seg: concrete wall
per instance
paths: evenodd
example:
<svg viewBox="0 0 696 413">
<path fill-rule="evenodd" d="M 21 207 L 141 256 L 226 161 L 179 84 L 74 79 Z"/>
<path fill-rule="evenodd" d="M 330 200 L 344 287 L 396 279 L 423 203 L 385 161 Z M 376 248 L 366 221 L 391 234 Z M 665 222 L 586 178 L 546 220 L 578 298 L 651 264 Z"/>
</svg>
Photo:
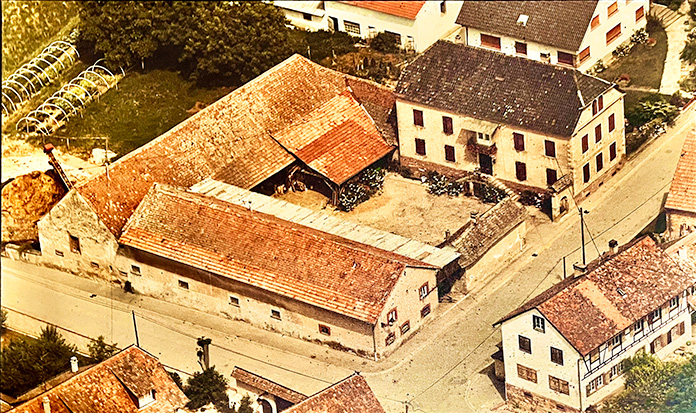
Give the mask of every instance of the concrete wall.
<svg viewBox="0 0 696 413">
<path fill-rule="evenodd" d="M 525 390 L 542 397 L 553 400 L 576 409 L 580 409 L 580 381 L 577 362 L 580 355 L 552 325 L 547 319 L 545 323 L 545 332 L 536 331 L 533 327 L 533 315 L 544 318 L 538 310 L 534 309 L 517 316 L 503 323 L 501 329 L 505 367 L 506 386 L 511 385 Z M 549 386 L 549 375 L 569 382 L 569 394 L 567 395 L 551 390 Z M 519 377 L 517 368 L 518 364 L 537 371 L 537 384 Z M 552 362 L 550 358 L 550 347 L 554 347 L 563 351 L 563 366 Z M 519 335 L 531 340 L 531 355 L 519 349 Z"/>
<path fill-rule="evenodd" d="M 62 269 L 75 273 L 97 275 L 107 277 L 110 271 L 109 267 L 114 261 L 118 247 L 117 239 L 102 222 L 93 210 L 76 190 L 72 190 L 38 222 L 39 241 L 42 254 L 40 260 L 43 264 Z M 79 241 L 80 251 L 76 252 L 71 251 L 70 236 L 78 237 Z"/>
<path fill-rule="evenodd" d="M 606 61 L 612 57 L 611 53 L 618 46 L 629 39 L 633 33 L 646 25 L 649 6 L 649 0 L 618 1 L 618 11 L 610 17 L 607 16 L 607 8 L 614 1 L 601 0 L 598 4 L 593 17 L 599 15 L 601 24 L 593 29 L 588 26 L 579 50 L 565 50 L 538 43 L 480 30 L 472 27 L 464 27 L 446 38 L 457 43 L 464 43 L 472 46 L 481 47 L 481 33 L 501 37 L 501 47 L 500 52 L 510 55 L 525 57 L 533 60 L 542 61 L 541 54 L 545 53 L 549 54 L 551 64 L 558 64 L 558 52 L 565 52 L 576 56 L 575 67 L 582 71 L 588 70 L 599 60 Z M 606 33 L 620 23 L 621 25 L 621 35 L 607 45 L 606 40 Z M 515 52 L 515 42 L 527 43 L 527 55 L 520 55 Z M 586 48 L 590 46 L 590 57 L 581 63 L 577 59 L 578 54 Z M 639 21 L 635 22 L 635 12 L 642 6 L 646 15 Z"/>
<path fill-rule="evenodd" d="M 365 356 L 372 356 L 374 352 L 372 333 L 372 326 L 367 323 L 288 298 L 265 290 L 218 275 L 190 267 L 140 251 L 126 247 L 120 250 L 114 267 L 131 282 L 133 287 L 137 292 L 227 318 L 245 321 L 255 326 L 291 336 L 311 341 L 319 341 L 339 348 L 344 347 Z M 319 330 L 319 324 L 329 326 L 331 335 L 322 334 Z M 280 319 L 271 316 L 273 310 L 280 312 Z M 179 280 L 188 283 L 188 289 L 180 287 Z M 232 304 L 230 297 L 238 299 L 238 305 Z M 133 265 L 138 267 L 140 275 L 133 271 Z"/>
<path fill-rule="evenodd" d="M 414 20 L 378 12 L 334 1 L 326 1 L 325 6 L 328 25 L 331 26 L 331 17 L 338 19 L 338 31 L 345 31 L 345 21 L 356 23 L 360 25 L 360 37 L 367 38 L 374 34 L 387 31 L 400 34 L 403 48 L 407 48 L 409 44 L 409 35 L 412 39 L 413 45 L 416 52 L 422 52 L 445 34 L 456 28 L 455 21 L 463 2 L 448 0 L 446 4 L 446 13 L 440 13 L 440 1 L 432 1 L 426 2 Z M 375 30 L 369 30 L 371 26 Z"/>
<path fill-rule="evenodd" d="M 585 101 L 587 106 L 581 113 L 576 129 L 571 138 L 568 157 L 573 174 L 574 193 L 578 195 L 589 187 L 607 171 L 622 161 L 626 153 L 624 117 L 623 93 L 613 88 L 602 95 L 604 109 L 592 116 L 592 102 Z M 590 182 L 583 183 L 583 173 L 582 169 L 585 164 L 590 164 Z M 616 143 L 617 157 L 610 162 L 609 149 L 612 143 Z M 595 129 L 596 125 L 601 125 L 602 133 L 602 138 L 599 142 L 595 142 Z M 602 171 L 597 171 L 596 158 L 601 152 L 604 164 Z M 589 148 L 587 152 L 582 153 L 582 138 L 587 134 Z M 615 121 L 615 129 L 610 133 L 608 129 L 609 118 L 613 113 Z"/>
<path fill-rule="evenodd" d="M 375 340 L 378 356 L 385 356 L 391 353 L 416 332 L 425 323 L 434 318 L 439 301 L 436 280 L 436 271 L 432 269 L 416 268 L 408 267 L 401 276 L 399 281 L 390 295 L 375 327 Z M 397 309 L 397 321 L 390 325 L 387 314 L 393 309 Z M 419 290 L 426 282 L 428 286 L 428 294 L 421 300 Z M 421 318 L 421 311 L 426 305 L 430 305 L 430 314 Z M 401 334 L 401 328 L 405 322 L 409 322 L 410 328 L 405 334 Z M 395 341 L 391 344 L 386 344 L 386 340 L 390 333 L 394 333 Z"/>
<path fill-rule="evenodd" d="M 467 149 L 466 142 L 459 138 L 459 134 L 464 124 L 473 118 L 398 99 L 396 103 L 399 135 L 399 153 L 401 158 L 411 158 L 419 161 L 437 164 L 448 168 L 471 171 L 479 167 L 478 156 Z M 569 142 L 567 138 L 546 135 L 507 125 L 501 125 L 492 137 L 498 152 L 494 155 L 493 176 L 506 181 L 531 187 L 544 189 L 547 187 L 546 168 L 556 170 L 558 179 L 570 169 L 569 158 Z M 527 179 L 522 182 L 517 179 L 515 166 L 518 161 L 526 164 Z M 517 151 L 514 147 L 513 133 L 520 133 L 524 135 L 525 147 L 523 151 Z M 443 131 L 442 116 L 452 117 L 453 134 L 447 136 Z M 415 138 L 426 140 L 426 155 L 416 155 Z M 422 110 L 424 127 L 413 125 L 413 109 Z M 556 149 L 556 157 L 545 156 L 545 140 L 553 141 Z M 450 162 L 445 159 L 445 144 L 455 147 L 455 162 Z"/>
</svg>

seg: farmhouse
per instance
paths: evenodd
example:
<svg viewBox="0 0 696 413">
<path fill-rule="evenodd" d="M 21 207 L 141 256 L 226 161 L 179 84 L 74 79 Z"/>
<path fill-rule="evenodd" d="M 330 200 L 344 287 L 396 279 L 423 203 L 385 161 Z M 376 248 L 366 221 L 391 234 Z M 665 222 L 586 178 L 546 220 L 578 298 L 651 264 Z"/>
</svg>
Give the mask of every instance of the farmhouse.
<svg viewBox="0 0 696 413">
<path fill-rule="evenodd" d="M 403 71 L 396 89 L 400 163 L 415 171 L 435 170 L 456 177 L 476 172 L 492 176 L 504 181 L 513 188 L 546 191 L 552 195 L 553 217 L 568 211 L 570 197 L 580 198 L 589 194 L 615 172 L 625 155 L 623 95 L 615 86 L 603 80 L 583 74 L 574 69 L 559 67 L 483 49 L 439 40 Z"/>
<path fill-rule="evenodd" d="M 463 27 L 448 39 L 471 46 L 480 47 L 543 62 L 571 67 L 586 71 L 599 61 L 607 61 L 611 56 L 611 52 L 631 37 L 634 32 L 646 26 L 650 2 L 645 0 L 587 1 L 543 1 L 465 1 L 455 22 Z"/>
<path fill-rule="evenodd" d="M 647 352 L 663 358 L 691 338 L 691 322 L 690 311 L 694 310 L 694 287 L 696 275 L 690 267 L 679 265 L 671 255 L 647 236 L 605 254 L 580 271 L 535 297 L 497 322 L 501 326 L 506 398 L 531 408 L 535 406 L 545 410 L 583 412 L 623 386 L 623 360 L 639 352 Z"/>
</svg>

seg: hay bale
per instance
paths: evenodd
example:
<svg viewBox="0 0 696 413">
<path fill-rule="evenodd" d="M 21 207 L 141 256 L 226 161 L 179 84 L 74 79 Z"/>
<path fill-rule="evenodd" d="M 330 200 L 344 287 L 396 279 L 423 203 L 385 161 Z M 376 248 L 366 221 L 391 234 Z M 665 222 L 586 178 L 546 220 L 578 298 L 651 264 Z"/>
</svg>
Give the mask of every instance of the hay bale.
<svg viewBox="0 0 696 413">
<path fill-rule="evenodd" d="M 37 223 L 66 193 L 53 169 L 45 173 L 36 171 L 17 177 L 2 188 L 2 242 L 38 241 L 38 234 Z"/>
</svg>

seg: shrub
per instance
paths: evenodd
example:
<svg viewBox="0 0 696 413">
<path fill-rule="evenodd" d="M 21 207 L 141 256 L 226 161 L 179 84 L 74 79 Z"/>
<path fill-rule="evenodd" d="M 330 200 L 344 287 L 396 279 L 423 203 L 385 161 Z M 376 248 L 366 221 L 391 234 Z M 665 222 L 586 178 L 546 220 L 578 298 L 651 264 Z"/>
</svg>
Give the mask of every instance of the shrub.
<svg viewBox="0 0 696 413">
<path fill-rule="evenodd" d="M 426 182 L 429 192 L 434 195 L 446 195 L 456 197 L 460 195 L 464 190 L 464 185 L 459 182 L 450 180 L 449 178 L 434 171 L 430 171 L 427 175 L 425 183 Z"/>
<path fill-rule="evenodd" d="M 647 30 L 644 28 L 642 28 L 637 31 L 631 36 L 630 41 L 633 44 L 645 44 L 647 41 L 649 36 Z"/>
<path fill-rule="evenodd" d="M 386 53 L 398 53 L 400 49 L 399 37 L 391 33 L 379 32 L 369 43 L 370 47 L 375 50 L 379 52 Z"/>
<path fill-rule="evenodd" d="M 686 91 L 692 92 L 696 91 L 696 68 L 690 72 L 688 76 L 687 76 L 679 82 L 681 88 Z"/>
<path fill-rule="evenodd" d="M 669 103 L 667 96 L 654 93 L 642 98 L 637 105 L 633 106 L 626 111 L 626 117 L 630 125 L 635 126 L 641 126 L 655 119 L 659 119 L 668 123 L 674 120 L 680 110 L 677 107 Z"/>
<path fill-rule="evenodd" d="M 359 184 L 350 182 L 346 185 L 341 193 L 339 200 L 339 208 L 345 212 L 349 212 L 353 210 L 356 206 L 370 198 L 367 190 L 364 185 Z"/>
<path fill-rule="evenodd" d="M 647 20 L 646 25 L 646 29 L 648 33 L 652 33 L 661 28 L 664 28 L 661 20 L 655 16 L 649 13 L 646 17 Z"/>
<path fill-rule="evenodd" d="M 97 339 L 92 341 L 88 346 L 89 355 L 96 363 L 100 362 L 114 355 L 118 350 L 115 343 L 111 345 L 104 342 L 104 337 L 100 335 Z"/>
<path fill-rule="evenodd" d="M 530 206 L 534 206 L 538 208 L 541 208 L 543 204 L 545 198 L 544 194 L 529 190 L 525 190 L 521 192 L 519 200 L 521 204 Z"/>
<path fill-rule="evenodd" d="M 480 199 L 485 203 L 497 203 L 507 197 L 507 195 L 504 191 L 492 186 L 488 185 L 484 185 L 480 193 Z"/>
<path fill-rule="evenodd" d="M 606 68 L 606 67 L 601 59 L 600 59 L 588 70 L 588 74 L 593 75 L 597 75 L 595 74 L 602 73 Z"/>
<path fill-rule="evenodd" d="M 359 39 L 345 32 L 321 30 L 315 32 L 298 29 L 293 29 L 290 36 L 294 41 L 293 49 L 298 53 L 310 57 L 311 60 L 318 62 L 328 58 L 356 51 L 355 44 Z"/>
<path fill-rule="evenodd" d="M 620 45 L 612 52 L 613 56 L 614 56 L 619 59 L 622 58 L 626 56 L 630 53 L 634 43 L 626 42 Z"/>
<path fill-rule="evenodd" d="M 386 175 L 386 171 L 382 168 L 368 168 L 361 173 L 359 177 L 359 182 L 365 185 L 374 191 L 378 191 L 382 189 Z"/>
<path fill-rule="evenodd" d="M 696 40 L 689 40 L 685 45 L 683 49 L 680 54 L 680 59 L 687 62 L 692 63 L 696 63 Z"/>
</svg>

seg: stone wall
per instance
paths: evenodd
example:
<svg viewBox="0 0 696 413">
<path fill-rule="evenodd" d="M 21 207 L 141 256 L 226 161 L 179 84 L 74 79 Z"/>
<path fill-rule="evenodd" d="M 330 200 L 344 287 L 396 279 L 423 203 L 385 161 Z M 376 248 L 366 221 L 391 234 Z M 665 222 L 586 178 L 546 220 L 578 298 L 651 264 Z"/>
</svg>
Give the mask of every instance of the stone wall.
<svg viewBox="0 0 696 413">
<path fill-rule="evenodd" d="M 554 412 L 575 413 L 582 413 L 578 409 L 568 406 L 550 399 L 506 383 L 505 387 L 507 404 L 512 407 L 519 409 L 525 412 L 538 413 Z"/>
</svg>

